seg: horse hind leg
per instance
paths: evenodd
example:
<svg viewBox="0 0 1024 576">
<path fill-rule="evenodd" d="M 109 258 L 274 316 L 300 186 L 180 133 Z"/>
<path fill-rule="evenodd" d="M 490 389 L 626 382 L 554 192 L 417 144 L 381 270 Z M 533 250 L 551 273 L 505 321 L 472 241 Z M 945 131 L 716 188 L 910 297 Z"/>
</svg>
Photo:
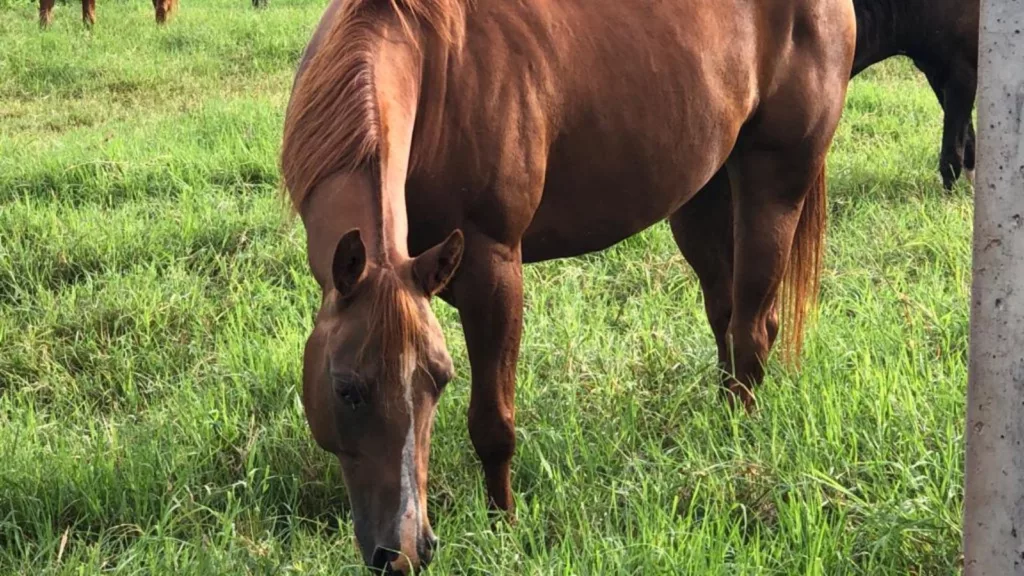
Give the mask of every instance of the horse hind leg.
<svg viewBox="0 0 1024 576">
<path fill-rule="evenodd" d="M 753 148 L 730 160 L 730 172 L 738 183 L 733 189 L 735 258 L 733 278 L 733 310 L 727 331 L 728 359 L 728 390 L 750 410 L 754 408 L 753 388 L 763 381 L 765 363 L 778 335 L 778 303 L 783 303 L 787 312 L 787 352 L 793 359 L 799 354 L 804 311 L 808 302 L 815 298 L 820 264 L 820 251 L 824 226 L 824 162 L 826 146 L 800 151 L 769 146 L 761 149 Z M 784 278 L 788 283 L 788 294 L 780 294 Z"/>
<path fill-rule="evenodd" d="M 52 20 L 52 11 L 56 0 L 40 0 L 39 7 L 39 21 L 40 27 L 45 28 L 51 24 Z"/>
<path fill-rule="evenodd" d="M 92 27 L 95 23 L 95 0 L 82 0 L 82 16 L 84 24 L 88 27 Z"/>
<path fill-rule="evenodd" d="M 725 377 L 729 362 L 729 351 L 727 343 L 727 332 L 732 315 L 733 297 L 733 245 L 732 206 L 729 176 L 723 167 L 696 195 L 674 213 L 669 220 L 674 239 L 680 251 L 697 276 L 703 293 L 705 310 L 716 343 L 718 364 L 723 373 L 723 384 L 729 383 Z"/>
<path fill-rule="evenodd" d="M 155 20 L 158 25 L 164 25 L 167 21 L 175 11 L 177 6 L 177 0 L 153 0 L 153 4 L 155 13 Z"/>
</svg>

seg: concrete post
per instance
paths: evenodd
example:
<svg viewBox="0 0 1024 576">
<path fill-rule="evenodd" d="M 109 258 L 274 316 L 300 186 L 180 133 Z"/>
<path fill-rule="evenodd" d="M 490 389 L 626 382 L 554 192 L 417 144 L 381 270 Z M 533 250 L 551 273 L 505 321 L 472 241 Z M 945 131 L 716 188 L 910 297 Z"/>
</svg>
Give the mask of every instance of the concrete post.
<svg viewBox="0 0 1024 576">
<path fill-rule="evenodd" d="M 977 168 L 975 199 L 969 374 L 967 400 L 966 457 L 964 513 L 964 574 L 968 576 L 1024 576 L 1024 124 L 1024 0 L 982 0 L 979 69 Z"/>
</svg>

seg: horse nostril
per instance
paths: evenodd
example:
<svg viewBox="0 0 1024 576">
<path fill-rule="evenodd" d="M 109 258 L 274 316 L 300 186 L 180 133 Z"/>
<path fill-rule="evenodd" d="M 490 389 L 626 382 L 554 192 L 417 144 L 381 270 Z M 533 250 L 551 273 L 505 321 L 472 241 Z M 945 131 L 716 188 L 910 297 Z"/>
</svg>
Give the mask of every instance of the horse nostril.
<svg viewBox="0 0 1024 576">
<path fill-rule="evenodd" d="M 389 549 L 377 547 L 371 559 L 370 567 L 375 570 L 380 571 L 385 574 L 389 574 L 393 573 L 391 569 L 391 563 L 399 557 L 398 553 Z"/>
<path fill-rule="evenodd" d="M 430 563 L 438 546 L 439 542 L 438 538 L 432 534 L 424 537 L 419 555 L 424 567 Z"/>
</svg>

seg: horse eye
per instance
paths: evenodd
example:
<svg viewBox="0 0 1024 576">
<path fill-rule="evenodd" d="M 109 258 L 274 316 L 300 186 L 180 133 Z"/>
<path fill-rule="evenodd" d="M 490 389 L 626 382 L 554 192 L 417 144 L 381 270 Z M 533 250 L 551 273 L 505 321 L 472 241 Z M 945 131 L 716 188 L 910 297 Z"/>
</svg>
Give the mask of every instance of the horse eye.
<svg viewBox="0 0 1024 576">
<path fill-rule="evenodd" d="M 454 376 L 453 371 L 446 369 L 444 370 L 436 371 L 431 373 L 431 377 L 432 377 L 438 390 L 443 390 Z"/>
<path fill-rule="evenodd" d="M 363 388 L 360 382 L 352 377 L 335 377 L 334 386 L 336 393 L 341 400 L 352 409 L 357 409 L 365 403 Z"/>
<path fill-rule="evenodd" d="M 363 402 L 361 394 L 354 388 L 343 388 L 339 394 L 342 400 L 352 407 L 355 408 L 362 404 Z"/>
</svg>

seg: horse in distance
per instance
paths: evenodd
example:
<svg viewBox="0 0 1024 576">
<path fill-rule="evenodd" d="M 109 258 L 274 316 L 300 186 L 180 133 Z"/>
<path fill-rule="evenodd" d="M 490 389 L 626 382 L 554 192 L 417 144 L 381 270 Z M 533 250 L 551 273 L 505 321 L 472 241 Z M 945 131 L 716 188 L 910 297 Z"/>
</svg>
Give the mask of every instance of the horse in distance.
<svg viewBox="0 0 1024 576">
<path fill-rule="evenodd" d="M 177 0 L 153 0 L 156 23 L 163 24 L 175 9 L 177 4 Z M 52 22 L 52 12 L 55 4 L 55 0 L 40 0 L 39 7 L 39 22 L 41 28 L 47 28 Z M 96 0 L 82 0 L 82 16 L 83 22 L 87 27 L 91 27 L 95 24 L 96 18 Z"/>
</svg>

